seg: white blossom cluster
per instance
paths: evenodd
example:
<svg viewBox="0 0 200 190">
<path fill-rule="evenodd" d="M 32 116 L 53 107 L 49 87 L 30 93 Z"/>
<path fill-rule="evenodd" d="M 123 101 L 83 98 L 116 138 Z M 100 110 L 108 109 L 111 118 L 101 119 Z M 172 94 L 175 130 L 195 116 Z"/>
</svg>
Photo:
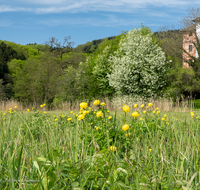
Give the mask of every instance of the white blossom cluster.
<svg viewBox="0 0 200 190">
<path fill-rule="evenodd" d="M 112 64 L 111 74 L 108 74 L 109 81 L 109 85 L 115 88 L 116 91 L 122 94 L 130 94 L 136 96 L 151 97 L 159 93 L 162 88 L 165 84 L 165 76 L 167 67 L 165 54 L 159 46 L 155 42 L 151 34 L 142 35 L 141 32 L 142 29 L 134 29 L 134 30 L 127 33 L 126 37 L 121 40 L 118 51 L 112 56 L 110 57 L 110 61 Z"/>
</svg>

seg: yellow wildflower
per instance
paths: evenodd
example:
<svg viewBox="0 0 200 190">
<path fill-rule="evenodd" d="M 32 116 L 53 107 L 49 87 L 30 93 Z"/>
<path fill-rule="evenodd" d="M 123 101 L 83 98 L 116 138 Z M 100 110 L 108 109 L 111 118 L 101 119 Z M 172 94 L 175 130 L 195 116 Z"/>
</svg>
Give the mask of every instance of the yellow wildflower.
<svg viewBox="0 0 200 190">
<path fill-rule="evenodd" d="M 57 117 L 54 121 L 56 122 L 57 121 Z"/>
<path fill-rule="evenodd" d="M 103 115 L 102 111 L 98 111 L 96 114 L 97 117 L 101 117 Z"/>
<path fill-rule="evenodd" d="M 130 135 L 130 133 L 127 133 L 126 136 L 129 137 Z"/>
<path fill-rule="evenodd" d="M 105 106 L 107 105 L 103 102 L 102 101 L 101 106 Z"/>
<path fill-rule="evenodd" d="M 129 106 L 125 105 L 124 104 L 123 108 L 122 108 L 125 113 L 129 112 Z"/>
<path fill-rule="evenodd" d="M 141 121 L 144 119 L 140 118 Z"/>
<path fill-rule="evenodd" d="M 146 112 L 146 110 L 142 112 L 145 114 Z"/>
<path fill-rule="evenodd" d="M 112 151 L 116 151 L 117 149 L 118 148 L 114 146 L 110 146 L 110 150 Z"/>
<path fill-rule="evenodd" d="M 194 117 L 194 112 L 191 112 L 191 117 Z"/>
<path fill-rule="evenodd" d="M 81 102 L 80 104 L 80 108 L 84 109 L 87 108 L 87 103 L 85 102 Z"/>
<path fill-rule="evenodd" d="M 15 106 L 14 109 L 17 109 L 17 106 Z"/>
<path fill-rule="evenodd" d="M 136 104 L 134 104 L 134 108 L 137 108 L 138 105 Z"/>
<path fill-rule="evenodd" d="M 71 118 L 69 118 L 66 120 L 70 121 L 73 119 Z"/>
<path fill-rule="evenodd" d="M 165 121 L 165 118 L 162 118 L 162 121 Z"/>
<path fill-rule="evenodd" d="M 127 131 L 129 129 L 129 125 L 128 124 L 124 124 L 122 127 L 122 128 L 123 131 Z"/>
<path fill-rule="evenodd" d="M 161 113 L 159 112 L 161 111 L 157 111 L 157 114 Z"/>
<path fill-rule="evenodd" d="M 109 120 L 112 119 L 112 116 L 109 116 L 108 118 Z"/>
<path fill-rule="evenodd" d="M 141 107 L 142 109 L 144 106 L 144 104 L 142 104 Z"/>
<path fill-rule="evenodd" d="M 132 117 L 133 117 L 137 118 L 139 115 L 139 113 L 135 111 L 135 112 L 132 113 Z"/>
<path fill-rule="evenodd" d="M 81 120 L 85 118 L 85 115 L 82 114 L 78 116 L 78 119 Z"/>
<path fill-rule="evenodd" d="M 96 100 L 92 103 L 95 105 L 99 105 L 100 101 L 98 100 Z"/>
<path fill-rule="evenodd" d="M 27 109 L 27 113 L 28 112 L 31 110 Z"/>
<path fill-rule="evenodd" d="M 148 107 L 150 107 L 154 104 L 150 103 L 149 102 Z"/>
</svg>

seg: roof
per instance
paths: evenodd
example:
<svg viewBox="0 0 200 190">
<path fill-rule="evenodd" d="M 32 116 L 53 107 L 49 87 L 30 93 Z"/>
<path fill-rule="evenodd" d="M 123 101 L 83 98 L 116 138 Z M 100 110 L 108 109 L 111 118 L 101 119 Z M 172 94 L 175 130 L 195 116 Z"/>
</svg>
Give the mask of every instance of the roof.
<svg viewBox="0 0 200 190">
<path fill-rule="evenodd" d="M 196 30 L 196 24 L 194 24 L 186 28 L 179 30 L 182 32 L 191 32 L 195 30 Z M 200 17 L 199 16 L 199 18 L 200 18 Z"/>
<path fill-rule="evenodd" d="M 196 22 L 200 21 L 200 17 L 195 18 L 194 20 L 191 21 Z"/>
</svg>

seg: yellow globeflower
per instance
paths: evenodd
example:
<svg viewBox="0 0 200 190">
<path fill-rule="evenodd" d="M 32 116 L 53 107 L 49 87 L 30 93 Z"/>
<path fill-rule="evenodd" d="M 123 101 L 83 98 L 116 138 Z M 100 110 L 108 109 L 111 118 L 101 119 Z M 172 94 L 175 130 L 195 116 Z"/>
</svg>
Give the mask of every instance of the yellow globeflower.
<svg viewBox="0 0 200 190">
<path fill-rule="evenodd" d="M 108 118 L 109 120 L 112 119 L 112 116 L 109 116 Z"/>
<path fill-rule="evenodd" d="M 167 117 L 166 113 L 164 116 L 165 117 Z"/>
<path fill-rule="evenodd" d="M 102 101 L 101 106 L 105 106 L 107 105 L 103 102 Z"/>
<path fill-rule="evenodd" d="M 149 102 L 148 107 L 150 107 L 154 104 L 150 103 Z"/>
<path fill-rule="evenodd" d="M 87 113 L 86 109 L 84 112 L 83 110 L 83 115 L 86 115 Z"/>
<path fill-rule="evenodd" d="M 45 104 L 43 104 L 43 107 L 47 105 Z"/>
<path fill-rule="evenodd" d="M 132 117 L 133 117 L 137 118 L 139 115 L 139 113 L 135 111 L 135 112 L 132 113 Z"/>
<path fill-rule="evenodd" d="M 57 121 L 57 117 L 54 121 L 56 122 Z"/>
<path fill-rule="evenodd" d="M 125 113 L 129 112 L 129 106 L 125 105 L 124 104 L 123 108 L 122 108 Z"/>
<path fill-rule="evenodd" d="M 142 112 L 145 114 L 146 112 L 146 110 Z"/>
<path fill-rule="evenodd" d="M 137 108 L 138 105 L 136 104 L 134 104 L 134 108 Z"/>
<path fill-rule="evenodd" d="M 82 114 L 78 116 L 78 119 L 81 120 L 85 118 L 85 115 Z"/>
<path fill-rule="evenodd" d="M 112 151 L 116 151 L 117 149 L 118 148 L 114 146 L 110 146 L 110 150 Z"/>
<path fill-rule="evenodd" d="M 157 114 L 161 113 L 159 112 L 161 111 L 157 111 Z"/>
<path fill-rule="evenodd" d="M 44 111 L 44 114 L 46 114 L 46 111 Z"/>
<path fill-rule="evenodd" d="M 191 112 L 191 117 L 194 117 L 194 112 Z"/>
<path fill-rule="evenodd" d="M 97 131 L 99 129 L 96 125 L 95 128 Z"/>
<path fill-rule="evenodd" d="M 71 118 L 69 118 L 66 120 L 70 121 L 73 119 Z"/>
<path fill-rule="evenodd" d="M 141 121 L 144 119 L 140 118 Z"/>
<path fill-rule="evenodd" d="M 144 104 L 142 104 L 141 107 L 142 109 L 144 106 Z"/>
<path fill-rule="evenodd" d="M 73 114 L 73 111 L 71 111 L 71 114 Z"/>
<path fill-rule="evenodd" d="M 100 101 L 98 100 L 96 100 L 92 103 L 95 105 L 99 105 Z"/>
<path fill-rule="evenodd" d="M 160 109 L 158 108 L 157 106 L 156 110 Z"/>
<path fill-rule="evenodd" d="M 31 110 L 27 109 L 27 113 L 28 112 Z"/>
<path fill-rule="evenodd" d="M 153 111 L 153 113 L 156 113 L 156 111 Z"/>
<path fill-rule="evenodd" d="M 129 137 L 130 135 L 130 133 L 127 133 L 126 136 Z"/>
<path fill-rule="evenodd" d="M 129 125 L 128 124 L 124 124 L 122 127 L 122 128 L 123 131 L 127 131 L 129 129 Z"/>
<path fill-rule="evenodd" d="M 162 118 L 162 121 L 165 121 L 165 118 Z"/>
<path fill-rule="evenodd" d="M 86 102 L 82 102 L 81 104 L 80 102 L 80 108 L 83 109 L 87 108 L 87 103 Z"/>
<path fill-rule="evenodd" d="M 40 105 L 41 108 L 43 108 L 43 105 Z"/>
<path fill-rule="evenodd" d="M 14 109 L 17 109 L 17 106 L 15 106 Z"/>
<path fill-rule="evenodd" d="M 102 111 L 98 111 L 96 114 L 97 117 L 101 117 L 103 115 Z"/>
<path fill-rule="evenodd" d="M 153 149 L 149 149 L 150 153 L 152 150 Z"/>
</svg>

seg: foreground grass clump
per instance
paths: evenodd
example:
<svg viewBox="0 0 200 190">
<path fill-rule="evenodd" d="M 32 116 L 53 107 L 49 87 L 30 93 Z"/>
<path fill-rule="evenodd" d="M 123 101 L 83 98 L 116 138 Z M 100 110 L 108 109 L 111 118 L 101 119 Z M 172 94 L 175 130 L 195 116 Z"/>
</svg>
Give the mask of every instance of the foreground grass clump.
<svg viewBox="0 0 200 190">
<path fill-rule="evenodd" d="M 166 190 L 171 189 L 200 189 L 200 156 L 199 158 L 200 135 L 199 116 L 195 113 L 191 112 L 187 117 L 175 117 L 173 113 L 161 113 L 157 107 L 151 111 L 147 111 L 154 106 L 150 103 L 145 105 L 134 105 L 134 111 L 130 114 L 128 105 L 124 105 L 121 112 L 112 113 L 105 108 L 105 103 L 96 100 L 92 108 L 88 107 L 87 103 L 83 102 L 80 105 L 80 112 L 73 113 L 73 111 L 52 116 L 51 114 L 42 110 L 45 105 L 41 105 L 41 110 L 28 109 L 26 113 L 17 111 L 17 107 L 8 109 L 9 111 L 0 113 L 1 124 L 0 131 L 1 136 L 0 141 L 0 185 L 1 189 L 23 189 L 28 190 L 36 189 L 40 190 L 59 189 L 108 189 L 147 189 L 151 190 L 158 189 Z"/>
</svg>

